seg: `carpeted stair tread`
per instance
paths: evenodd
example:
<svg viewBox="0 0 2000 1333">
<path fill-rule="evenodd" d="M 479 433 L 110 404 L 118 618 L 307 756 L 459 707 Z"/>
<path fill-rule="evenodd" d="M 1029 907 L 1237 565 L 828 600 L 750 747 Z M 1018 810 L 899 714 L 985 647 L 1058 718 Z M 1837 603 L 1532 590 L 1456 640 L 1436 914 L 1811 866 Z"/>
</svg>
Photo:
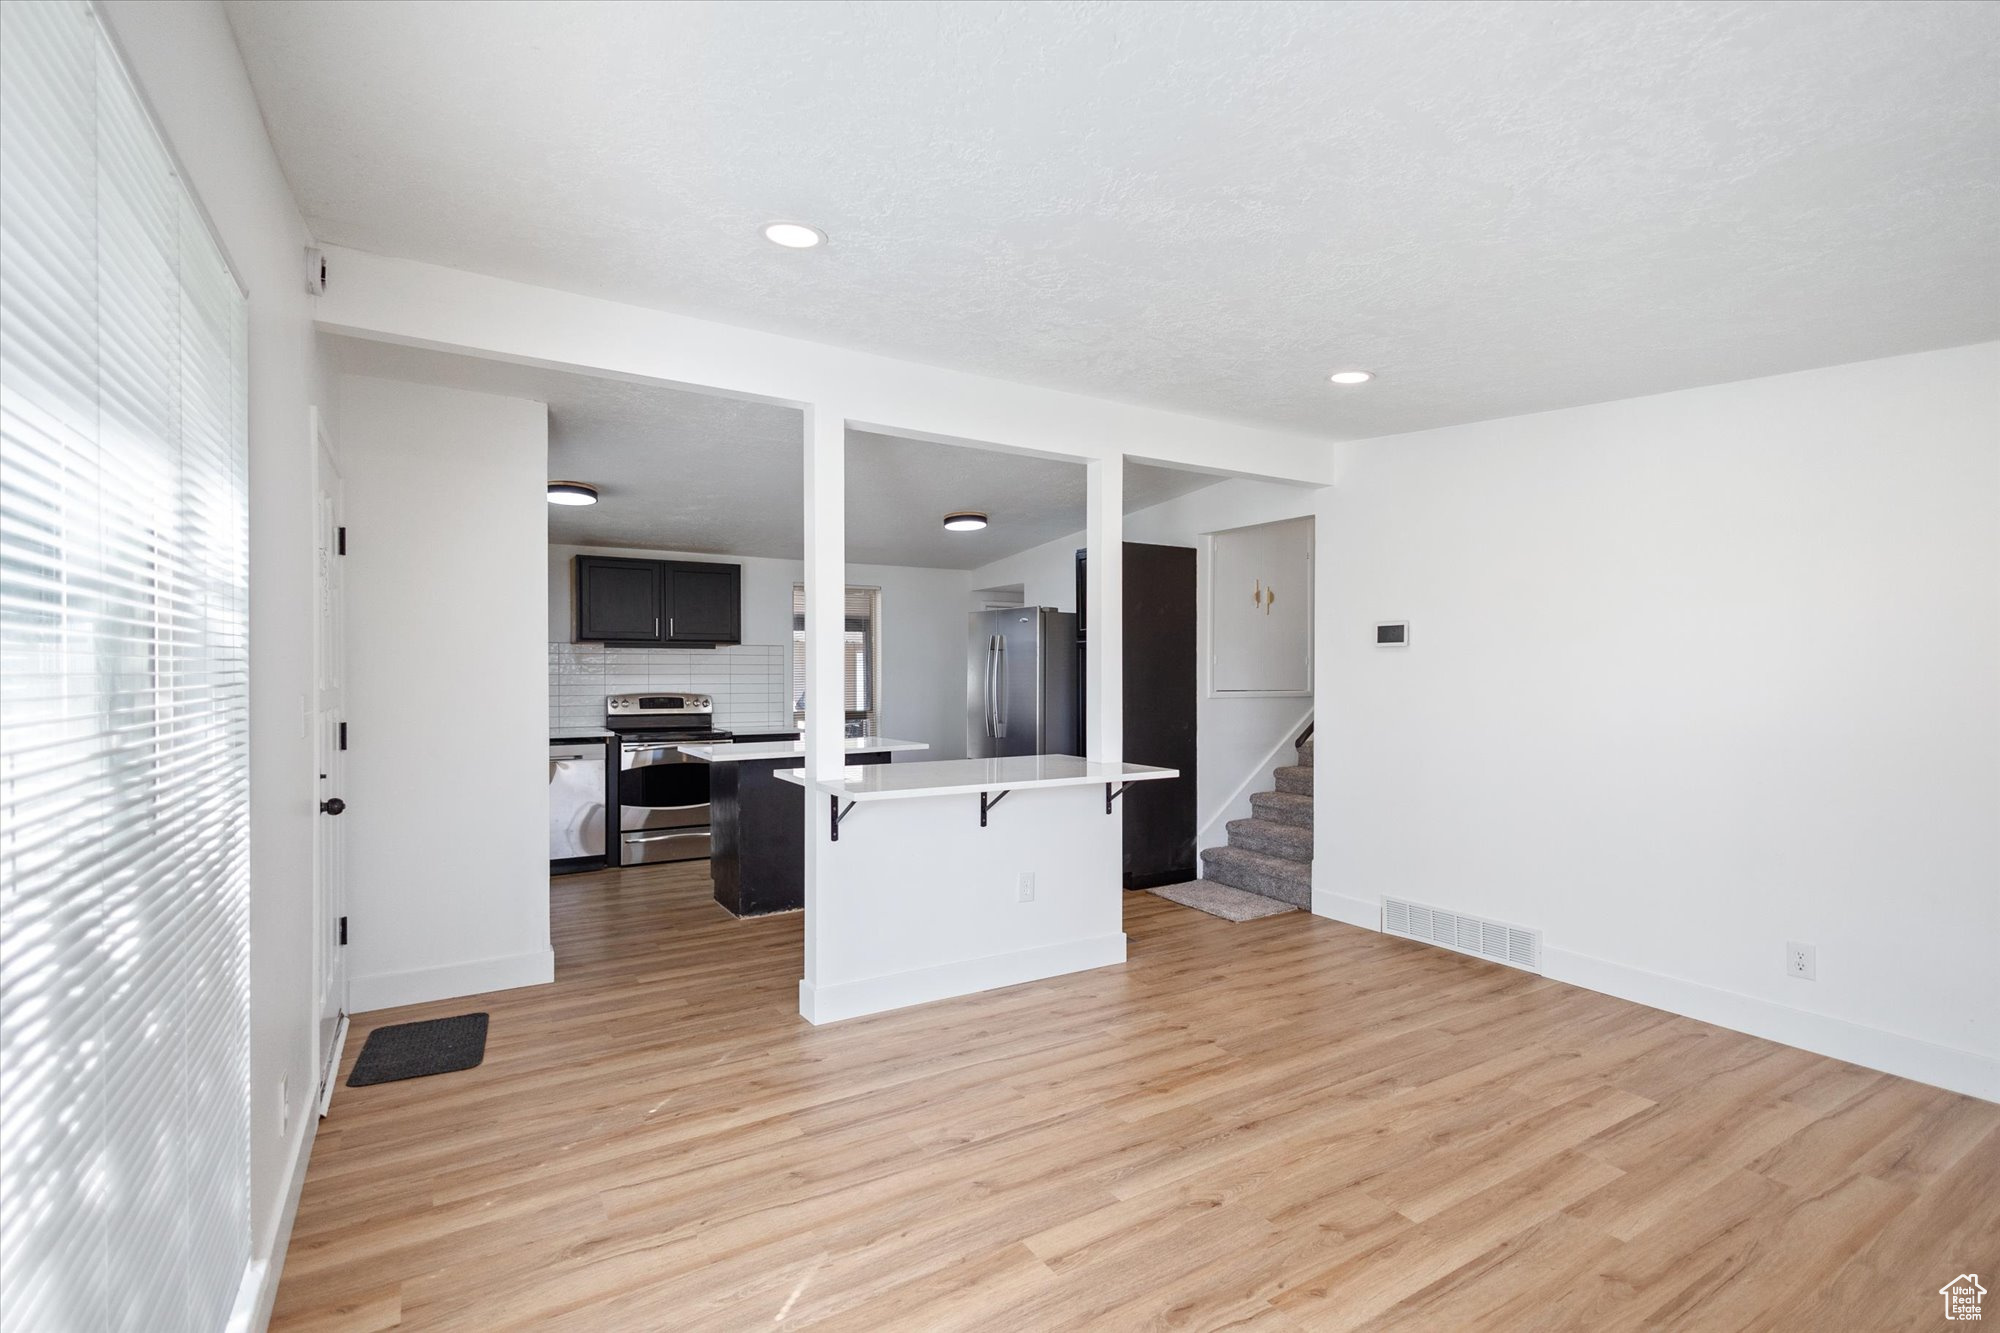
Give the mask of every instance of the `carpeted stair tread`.
<svg viewBox="0 0 2000 1333">
<path fill-rule="evenodd" d="M 1313 753 L 1314 737 L 1309 736 L 1303 744 L 1297 747 L 1299 765 L 1308 768 L 1312 767 L 1314 762 Z"/>
<path fill-rule="evenodd" d="M 1282 792 L 1256 793 L 1250 798 L 1255 819 L 1294 825 L 1310 829 L 1313 822 L 1313 799 L 1310 795 Z"/>
<path fill-rule="evenodd" d="M 1309 864 L 1268 855 L 1235 846 L 1207 849 L 1202 855 L 1203 878 L 1305 908 L 1311 905 L 1311 869 Z"/>
<path fill-rule="evenodd" d="M 1229 845 L 1306 864 L 1312 860 L 1313 832 L 1311 828 L 1252 818 L 1229 821 L 1226 825 Z"/>
<path fill-rule="evenodd" d="M 1277 791 L 1292 794 L 1311 795 L 1313 791 L 1313 768 L 1309 766 L 1292 766 L 1275 769 Z"/>
</svg>

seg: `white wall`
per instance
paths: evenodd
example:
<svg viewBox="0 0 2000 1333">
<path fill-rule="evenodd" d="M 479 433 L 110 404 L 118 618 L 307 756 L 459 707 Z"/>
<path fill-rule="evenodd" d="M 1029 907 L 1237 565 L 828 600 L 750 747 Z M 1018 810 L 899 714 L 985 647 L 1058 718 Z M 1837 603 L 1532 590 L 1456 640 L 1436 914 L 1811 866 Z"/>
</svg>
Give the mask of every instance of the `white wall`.
<svg viewBox="0 0 2000 1333">
<path fill-rule="evenodd" d="M 348 757 L 348 858 L 350 1002 L 356 1012 L 552 980 L 547 866 L 546 500 L 547 414 L 541 403 L 423 385 L 344 376 L 339 380 L 342 461 L 347 511 Z"/>
<path fill-rule="evenodd" d="M 1076 552 L 1085 546 L 1084 533 L 1080 531 L 976 568 L 965 575 L 966 607 L 971 608 L 970 592 L 977 589 L 1018 585 L 1022 588 L 1022 605 L 1048 607 L 1071 613 L 1076 612 Z M 1129 514 L 1125 520 L 1129 524 L 1135 516 Z"/>
<path fill-rule="evenodd" d="M 1317 908 L 1374 925 L 1382 892 L 1544 930 L 1548 974 L 1994 1099 L 2000 1092 L 2000 577 L 2000 344 L 1987 344 L 1348 445 L 1322 521 Z M 1787 939 L 1817 945 L 1817 981 L 1790 979 L 1781 965 Z M 1411 647 L 1377 651 L 1368 637 L 1374 619 L 1410 619 Z"/>
<path fill-rule="evenodd" d="M 1198 842 L 1203 848 L 1223 844 L 1227 819 L 1250 817 L 1249 795 L 1271 788 L 1273 764 L 1294 762 L 1289 744 L 1313 714 L 1312 698 L 1211 697 L 1210 662 L 1205 649 L 1199 661 L 1197 711 L 1197 796 Z M 1210 563 L 1204 535 L 1215 531 L 1313 515 L 1319 488 L 1232 478 L 1125 516 L 1124 540 L 1197 548 L 1197 634 L 1200 645 L 1208 642 Z M 1080 532 L 969 571 L 967 589 L 1023 584 L 1025 603 L 1075 611 L 1075 553 L 1085 542 Z M 1133 762 L 1152 762 L 1143 755 L 1126 755 Z"/>
<path fill-rule="evenodd" d="M 964 571 L 849 564 L 845 575 L 849 584 L 882 588 L 882 686 L 878 730 L 884 735 L 930 743 L 925 759 L 964 758 L 965 590 Z M 581 553 L 639 558 L 721 561 L 742 565 L 744 643 L 790 645 L 792 641 L 792 589 L 803 578 L 803 561 L 627 548 L 589 547 L 553 544 L 548 547 L 548 630 L 551 642 L 569 641 L 573 630 L 573 557 Z M 790 669 L 787 655 L 786 680 L 789 689 Z"/>
<path fill-rule="evenodd" d="M 311 743 L 301 722 L 312 681 L 312 456 L 306 427 L 309 405 L 326 401 L 301 262 L 309 237 L 263 128 L 262 119 L 220 4 L 104 0 L 98 5 L 249 292 L 250 819 L 251 843 L 251 1237 L 254 1263 L 268 1259 L 284 1226 L 315 1119 L 305 1108 L 316 1079 L 313 961 L 312 821 L 315 817 Z M 267 1304 L 275 1283 L 269 1272 L 251 1274 L 250 1301 Z M 280 1083 L 290 1090 L 289 1132 L 281 1133 Z"/>
</svg>

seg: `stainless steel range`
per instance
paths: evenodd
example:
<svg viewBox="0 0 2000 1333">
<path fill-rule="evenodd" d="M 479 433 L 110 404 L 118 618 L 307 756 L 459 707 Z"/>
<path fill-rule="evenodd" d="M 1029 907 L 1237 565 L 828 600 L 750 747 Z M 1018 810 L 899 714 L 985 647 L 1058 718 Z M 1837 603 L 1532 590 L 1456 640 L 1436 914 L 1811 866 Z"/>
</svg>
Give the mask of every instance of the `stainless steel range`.
<svg viewBox="0 0 2000 1333">
<path fill-rule="evenodd" d="M 618 787 L 620 805 L 618 863 L 624 865 L 703 859 L 710 855 L 710 771 L 708 763 L 683 754 L 676 747 L 684 743 L 730 740 L 732 734 L 713 727 L 713 700 L 707 695 L 682 692 L 611 695 L 606 700 L 606 727 L 619 736 L 620 764 Z"/>
</svg>

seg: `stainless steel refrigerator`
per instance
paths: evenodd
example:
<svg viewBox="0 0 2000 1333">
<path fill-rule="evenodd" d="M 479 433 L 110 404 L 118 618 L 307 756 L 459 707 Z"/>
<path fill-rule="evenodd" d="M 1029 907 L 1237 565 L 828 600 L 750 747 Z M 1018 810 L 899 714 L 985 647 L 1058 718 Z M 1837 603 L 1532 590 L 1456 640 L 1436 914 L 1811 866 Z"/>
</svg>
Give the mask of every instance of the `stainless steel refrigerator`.
<svg viewBox="0 0 2000 1333">
<path fill-rule="evenodd" d="M 967 681 L 967 753 L 971 758 L 1079 753 L 1077 616 L 1049 608 L 1026 607 L 971 613 Z"/>
</svg>

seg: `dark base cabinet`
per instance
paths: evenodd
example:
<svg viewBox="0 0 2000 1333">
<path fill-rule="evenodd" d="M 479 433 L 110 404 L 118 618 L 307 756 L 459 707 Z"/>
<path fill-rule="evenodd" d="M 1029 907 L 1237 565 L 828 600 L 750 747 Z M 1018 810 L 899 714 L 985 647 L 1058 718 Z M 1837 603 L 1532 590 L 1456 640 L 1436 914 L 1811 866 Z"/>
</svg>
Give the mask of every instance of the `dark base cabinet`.
<svg viewBox="0 0 2000 1333">
<path fill-rule="evenodd" d="M 711 873 L 716 901 L 739 918 L 800 909 L 804 907 L 804 788 L 776 778 L 778 769 L 802 767 L 802 760 L 796 757 L 711 764 Z M 890 762 L 890 753 L 848 755 L 848 766 Z"/>
<path fill-rule="evenodd" d="M 1176 779 L 1132 784 L 1122 797 L 1124 887 L 1135 890 L 1185 882 L 1197 878 L 1196 813 L 1198 659 L 1196 624 L 1198 554 L 1193 548 L 1123 543 L 1124 730 L 1123 757 L 1130 762 L 1178 769 Z M 1077 552 L 1080 655 L 1086 651 L 1087 629 L 1085 591 L 1086 551 Z"/>
</svg>

